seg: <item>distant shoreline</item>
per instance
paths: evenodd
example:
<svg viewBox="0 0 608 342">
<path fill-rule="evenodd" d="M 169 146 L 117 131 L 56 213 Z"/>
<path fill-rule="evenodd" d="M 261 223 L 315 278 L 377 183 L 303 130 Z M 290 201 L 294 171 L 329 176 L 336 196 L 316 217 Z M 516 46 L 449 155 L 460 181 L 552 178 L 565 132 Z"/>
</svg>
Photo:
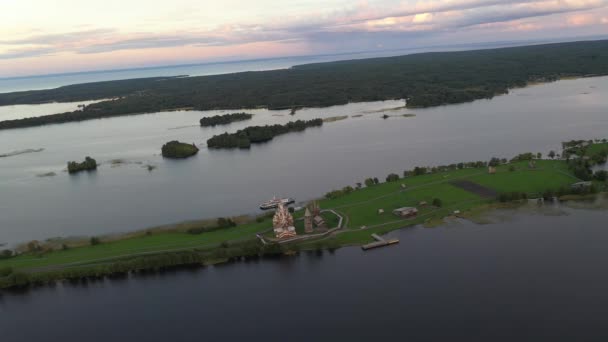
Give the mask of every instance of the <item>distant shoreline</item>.
<svg viewBox="0 0 608 342">
<path fill-rule="evenodd" d="M 270 109 L 310 107 L 325 107 L 356 102 L 378 101 L 399 98 L 406 99 L 408 108 L 421 108 L 469 102 L 480 99 L 489 99 L 513 89 L 538 82 L 550 82 L 565 78 L 608 75 L 608 60 L 590 57 L 608 53 L 608 40 L 604 40 L 454 52 L 435 52 L 407 55 L 301 65 L 290 69 L 180 78 L 162 77 L 100 82 L 62 87 L 58 89 L 0 94 L 0 105 L 44 103 L 49 101 L 68 102 L 112 97 L 116 100 L 94 103 L 79 111 L 15 120 L 0 121 L 0 129 L 10 129 L 154 112 L 175 108 L 190 108 L 201 110 L 266 107 Z"/>
</svg>

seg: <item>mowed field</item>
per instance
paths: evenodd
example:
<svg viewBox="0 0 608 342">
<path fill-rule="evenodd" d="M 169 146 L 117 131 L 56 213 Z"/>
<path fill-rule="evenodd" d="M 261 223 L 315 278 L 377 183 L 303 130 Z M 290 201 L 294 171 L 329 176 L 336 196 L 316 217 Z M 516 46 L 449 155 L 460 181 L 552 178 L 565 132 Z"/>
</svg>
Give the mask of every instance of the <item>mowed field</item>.
<svg viewBox="0 0 608 342">
<path fill-rule="evenodd" d="M 488 174 L 486 168 L 464 169 L 412 177 L 389 183 L 384 183 L 360 189 L 337 199 L 324 199 L 319 202 L 322 209 L 333 209 L 344 217 L 346 227 L 330 239 L 337 239 L 340 244 L 358 244 L 368 242 L 372 233 L 385 233 L 392 230 L 447 216 L 455 210 L 464 211 L 496 200 L 481 197 L 476 194 L 451 185 L 451 181 L 464 180 L 478 184 L 498 192 L 525 192 L 532 195 L 547 190 L 551 190 L 579 181 L 571 175 L 563 161 L 542 160 L 536 162 L 536 169 L 529 169 L 527 162 L 514 163 L 497 167 L 497 174 Z M 269 230 L 272 226 L 271 219 L 267 218 L 264 221 L 239 225 L 235 227 L 194 235 L 182 232 L 167 232 L 102 243 L 98 245 L 73 248 L 31 255 L 22 255 L 6 260 L 0 260 L 0 268 L 7 266 L 23 270 L 52 266 L 63 267 L 108 261 L 118 258 L 161 252 L 201 248 L 213 248 L 226 241 L 235 241 L 255 238 L 256 233 Z M 420 211 L 416 219 L 401 219 L 391 213 L 393 209 L 406 206 L 418 207 Z M 431 205 L 434 198 L 441 199 L 442 205 L 439 209 Z M 421 201 L 428 202 L 426 206 L 419 206 Z M 378 209 L 384 209 L 383 215 L 378 213 Z M 516 170 L 509 170 L 510 166 L 514 166 Z M 298 212 L 295 217 L 300 217 L 302 213 Z"/>
</svg>

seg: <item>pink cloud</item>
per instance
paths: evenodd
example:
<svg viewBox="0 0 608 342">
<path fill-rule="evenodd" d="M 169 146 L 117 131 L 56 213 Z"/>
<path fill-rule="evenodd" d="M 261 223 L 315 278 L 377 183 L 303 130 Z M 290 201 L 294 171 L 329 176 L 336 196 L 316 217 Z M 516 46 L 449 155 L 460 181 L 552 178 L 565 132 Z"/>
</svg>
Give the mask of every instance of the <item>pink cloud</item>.
<svg viewBox="0 0 608 342">
<path fill-rule="evenodd" d="M 570 26 L 586 26 L 598 23 L 600 18 L 596 18 L 593 14 L 575 14 L 567 17 L 567 24 Z"/>
</svg>

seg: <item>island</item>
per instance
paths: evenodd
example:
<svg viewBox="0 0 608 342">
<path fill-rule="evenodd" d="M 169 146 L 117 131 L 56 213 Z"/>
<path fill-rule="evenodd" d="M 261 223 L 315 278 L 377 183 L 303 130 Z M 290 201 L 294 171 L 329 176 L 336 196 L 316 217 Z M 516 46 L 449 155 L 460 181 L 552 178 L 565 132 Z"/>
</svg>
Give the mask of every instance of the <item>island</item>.
<svg viewBox="0 0 608 342">
<path fill-rule="evenodd" d="M 238 121 L 243 121 L 251 119 L 253 116 L 253 114 L 246 113 L 242 112 L 243 113 L 236 113 L 220 115 L 215 116 L 207 117 L 200 119 L 200 125 L 203 127 L 209 127 L 209 126 L 213 127 L 217 125 L 223 125 Z"/>
<path fill-rule="evenodd" d="M 293 132 L 302 131 L 310 127 L 318 127 L 323 125 L 323 119 L 315 119 L 307 121 L 299 120 L 282 125 L 251 126 L 233 133 L 225 133 L 214 136 L 206 141 L 209 149 L 225 149 L 242 148 L 240 149 L 250 148 L 251 144 L 263 143 L 272 140 L 275 136 Z"/>
<path fill-rule="evenodd" d="M 53 283 L 59 280 L 77 282 L 108 277 L 121 277 L 130 273 L 145 272 L 180 266 L 201 266 L 269 255 L 282 255 L 308 251 L 334 250 L 344 246 L 361 246 L 365 249 L 389 246 L 397 241 L 380 237 L 393 230 L 420 225 L 433 228 L 447 218 L 456 217 L 475 221 L 480 213 L 496 208 L 529 205 L 542 206 L 546 203 L 604 199 L 608 198 L 608 172 L 601 170 L 592 171 L 595 166 L 606 163 L 608 152 L 608 142 L 603 139 L 564 142 L 562 152 L 550 151 L 546 154 L 526 152 L 508 159 L 493 157 L 488 161 L 475 161 L 425 167 L 421 166 L 399 172 L 390 172 L 383 180 L 376 177 L 370 177 L 355 184 L 332 190 L 298 211 L 280 204 L 274 213 L 265 213 L 255 216 L 239 216 L 197 221 L 146 229 L 138 232 L 125 233 L 123 237 L 111 236 L 95 236 L 78 241 L 55 239 L 27 242 L 12 249 L 0 251 L 0 289 L 19 288 Z"/>
<path fill-rule="evenodd" d="M 97 168 L 97 164 L 96 160 L 87 156 L 84 161 L 80 163 L 73 161 L 68 162 L 67 165 L 67 169 L 70 174 L 73 174 L 84 171 L 89 171 L 96 170 Z"/>
<path fill-rule="evenodd" d="M 240 108 L 263 108 L 291 110 L 292 115 L 298 107 L 323 107 L 358 102 L 404 99 L 406 107 L 427 107 L 485 99 L 508 93 L 510 89 L 540 82 L 550 82 L 565 78 L 608 75 L 608 40 L 599 40 L 468 51 L 420 53 L 402 56 L 330 62 L 295 66 L 287 69 L 192 77 L 162 77 L 100 82 L 66 86 L 53 89 L 17 92 L 0 94 L 0 106 L 10 105 L 112 99 L 91 104 L 77 111 L 37 117 L 0 121 L 0 129 L 8 129 L 179 109 L 208 110 Z"/>
<path fill-rule="evenodd" d="M 167 158 L 180 159 L 187 158 L 194 155 L 198 153 L 199 149 L 195 144 L 189 144 L 180 142 L 174 140 L 167 143 L 162 146 L 161 151 L 163 157 Z"/>
</svg>

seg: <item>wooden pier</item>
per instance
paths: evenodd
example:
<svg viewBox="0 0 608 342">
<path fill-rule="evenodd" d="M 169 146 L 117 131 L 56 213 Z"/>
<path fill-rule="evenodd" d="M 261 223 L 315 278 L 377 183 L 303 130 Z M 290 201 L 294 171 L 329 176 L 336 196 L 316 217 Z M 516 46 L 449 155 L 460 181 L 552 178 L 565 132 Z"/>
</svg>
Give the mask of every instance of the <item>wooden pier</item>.
<svg viewBox="0 0 608 342">
<path fill-rule="evenodd" d="M 371 234 L 372 238 L 377 241 L 362 246 L 362 250 L 367 250 L 375 248 L 382 247 L 390 245 L 399 243 L 399 239 L 393 239 L 387 240 L 383 238 L 376 234 Z"/>
</svg>

